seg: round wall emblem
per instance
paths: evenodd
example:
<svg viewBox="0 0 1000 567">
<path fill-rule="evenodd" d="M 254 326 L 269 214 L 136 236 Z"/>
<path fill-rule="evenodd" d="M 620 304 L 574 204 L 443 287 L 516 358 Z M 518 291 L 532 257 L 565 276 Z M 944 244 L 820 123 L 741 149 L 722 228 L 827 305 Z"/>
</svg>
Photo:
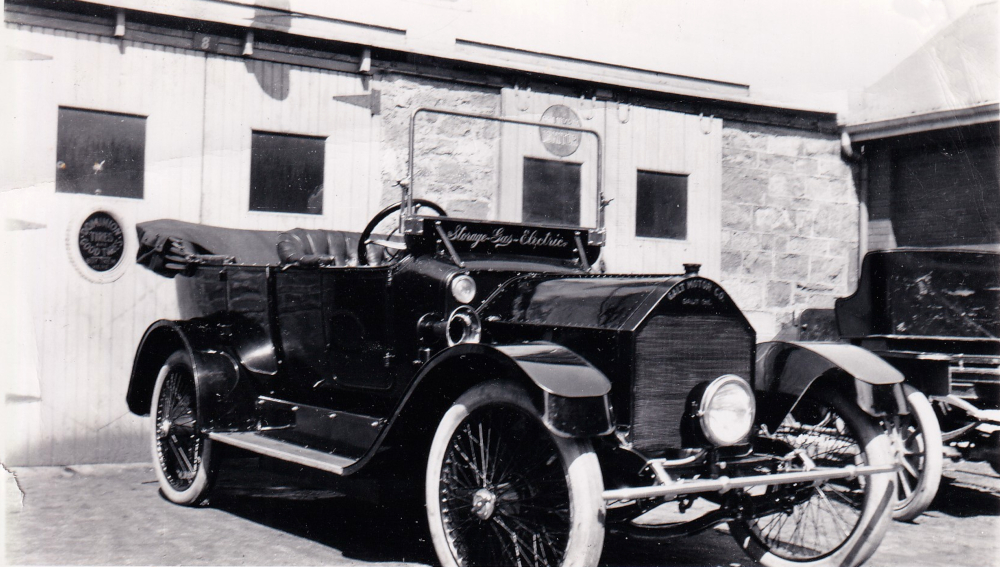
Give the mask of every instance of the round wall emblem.
<svg viewBox="0 0 1000 567">
<path fill-rule="evenodd" d="M 580 145 L 582 137 L 582 132 L 569 131 L 542 127 L 540 131 L 540 138 L 542 143 L 549 152 L 560 157 L 567 157 L 576 152 Z M 572 109 L 564 105 L 553 105 L 543 112 L 540 122 L 545 123 L 580 128 L 581 124 L 579 117 Z"/>
<path fill-rule="evenodd" d="M 125 240 L 122 229 L 118 221 L 109 213 L 102 211 L 96 211 L 86 218 L 80 227 L 77 240 L 80 254 L 86 265 L 91 269 L 97 272 L 107 272 L 118 266 L 124 256 Z"/>
</svg>

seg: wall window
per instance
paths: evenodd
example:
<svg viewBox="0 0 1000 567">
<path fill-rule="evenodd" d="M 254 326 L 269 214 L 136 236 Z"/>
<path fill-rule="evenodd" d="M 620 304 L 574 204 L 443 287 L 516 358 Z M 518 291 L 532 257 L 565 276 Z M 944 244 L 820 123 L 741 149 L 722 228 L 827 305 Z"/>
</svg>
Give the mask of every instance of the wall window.
<svg viewBox="0 0 1000 567">
<path fill-rule="evenodd" d="M 581 177 L 581 164 L 531 158 L 525 158 L 523 168 L 523 188 L 522 221 L 526 223 L 573 226 L 580 226 Z"/>
<path fill-rule="evenodd" d="M 687 230 L 688 176 L 645 171 L 637 171 L 636 236 L 686 240 Z"/>
<path fill-rule="evenodd" d="M 56 160 L 56 192 L 73 193 L 143 199 L 144 171 L 145 117 L 81 109 L 60 107 L 58 113 Z"/>
<path fill-rule="evenodd" d="M 325 138 L 290 135 L 277 133 L 254 131 L 252 135 L 250 190 L 249 210 L 256 211 L 314 214 L 322 214 L 325 152 Z"/>
</svg>

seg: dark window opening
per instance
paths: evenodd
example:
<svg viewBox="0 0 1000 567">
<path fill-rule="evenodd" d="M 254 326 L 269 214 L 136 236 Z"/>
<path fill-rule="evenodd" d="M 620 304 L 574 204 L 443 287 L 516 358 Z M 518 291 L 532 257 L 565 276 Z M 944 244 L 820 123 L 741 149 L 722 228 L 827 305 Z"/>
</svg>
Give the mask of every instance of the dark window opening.
<svg viewBox="0 0 1000 567">
<path fill-rule="evenodd" d="M 636 223 L 636 236 L 685 240 L 687 236 L 687 211 L 688 193 L 687 188 L 688 176 L 644 171 L 638 171 L 637 178 Z"/>
<path fill-rule="evenodd" d="M 106 112 L 59 107 L 58 115 L 56 161 L 56 192 L 142 199 L 144 187 L 144 169 L 145 117 Z"/>
<path fill-rule="evenodd" d="M 322 214 L 325 152 L 325 138 L 311 137 L 254 131 L 252 138 L 249 210 L 257 211 L 315 214 Z"/>
<path fill-rule="evenodd" d="M 525 158 L 523 169 L 523 189 L 522 222 L 553 225 L 580 226 L 581 177 L 581 164 L 531 158 Z"/>
</svg>

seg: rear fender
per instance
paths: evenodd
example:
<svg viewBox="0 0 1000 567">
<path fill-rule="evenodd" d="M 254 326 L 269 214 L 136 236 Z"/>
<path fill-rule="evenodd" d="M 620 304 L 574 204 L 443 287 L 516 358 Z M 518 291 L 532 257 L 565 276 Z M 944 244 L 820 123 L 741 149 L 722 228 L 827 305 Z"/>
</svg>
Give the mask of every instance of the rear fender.
<svg viewBox="0 0 1000 567">
<path fill-rule="evenodd" d="M 254 406 L 255 390 L 236 359 L 217 345 L 209 343 L 213 336 L 217 343 L 220 330 L 200 322 L 160 320 L 151 325 L 144 335 L 137 350 L 126 400 L 131 412 L 144 416 L 149 414 L 154 386 L 161 367 L 171 354 L 183 350 L 191 360 L 197 396 L 197 418 L 203 430 L 244 430 L 255 422 Z"/>
<path fill-rule="evenodd" d="M 904 377 L 897 369 L 869 351 L 856 346 L 840 343 L 798 342 L 773 341 L 758 345 L 755 388 L 758 396 L 758 420 L 773 431 L 796 403 L 810 388 L 823 384 L 849 392 L 866 413 L 875 417 L 893 413 L 905 413 L 906 404 L 901 387 Z"/>
<path fill-rule="evenodd" d="M 534 399 L 545 424 L 553 433 L 565 437 L 586 437 L 608 433 L 612 428 L 609 400 L 610 382 L 602 373 L 577 354 L 562 346 L 543 342 L 494 346 L 474 344 L 459 345 L 446 350 L 427 363 L 415 381 L 410 394 L 426 389 L 435 390 L 446 384 L 455 384 L 455 373 L 464 368 L 488 367 L 500 377 L 512 379 L 527 386 Z M 462 386 L 463 390 L 487 378 L 480 375 L 466 378 Z M 453 392 L 448 396 L 452 401 L 461 392 Z"/>
</svg>

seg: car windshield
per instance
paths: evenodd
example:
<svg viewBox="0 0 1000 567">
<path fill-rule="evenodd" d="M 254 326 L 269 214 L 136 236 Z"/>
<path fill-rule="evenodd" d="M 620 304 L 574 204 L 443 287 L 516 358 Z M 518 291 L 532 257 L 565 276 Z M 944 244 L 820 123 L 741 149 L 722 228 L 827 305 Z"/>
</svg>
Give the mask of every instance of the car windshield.
<svg viewBox="0 0 1000 567">
<path fill-rule="evenodd" d="M 410 195 L 415 199 L 425 199 L 441 205 L 450 216 L 481 221 L 495 221 L 559 227 L 600 228 L 599 204 L 601 168 L 600 139 L 596 133 L 582 128 L 575 113 L 558 111 L 563 107 L 555 106 L 532 122 L 421 109 L 415 112 L 411 121 L 410 164 Z M 410 210 L 410 215 L 421 215 L 420 206 Z"/>
</svg>

